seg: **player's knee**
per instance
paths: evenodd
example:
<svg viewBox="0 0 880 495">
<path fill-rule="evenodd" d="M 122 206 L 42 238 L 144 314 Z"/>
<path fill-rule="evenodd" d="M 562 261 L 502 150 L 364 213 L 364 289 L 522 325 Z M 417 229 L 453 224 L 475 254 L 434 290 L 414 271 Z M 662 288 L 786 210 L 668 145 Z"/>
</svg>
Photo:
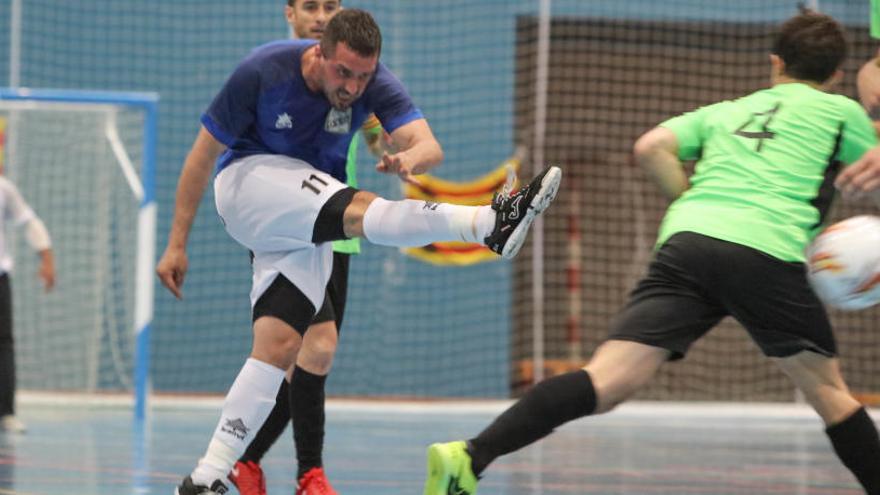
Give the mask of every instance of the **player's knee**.
<svg viewBox="0 0 880 495">
<path fill-rule="evenodd" d="M 254 326 L 254 341 L 251 355 L 255 358 L 286 370 L 295 362 L 302 343 L 302 337 L 290 326 L 275 318 L 264 318 L 257 319 Z"/>
<path fill-rule="evenodd" d="M 825 423 L 829 425 L 837 423 L 850 415 L 862 405 L 853 397 L 841 375 L 837 359 L 809 351 L 804 351 L 795 355 L 784 358 L 773 358 L 773 360 L 803 394 L 805 399 L 822 418 Z"/>
<path fill-rule="evenodd" d="M 372 192 L 364 191 L 358 191 L 354 196 L 349 204 L 346 208 L 343 217 L 343 226 L 345 234 L 348 238 L 364 237 L 363 222 L 364 215 L 367 209 L 370 205 L 378 196 Z"/>
<path fill-rule="evenodd" d="M 602 414 L 612 410 L 630 398 L 634 394 L 630 393 L 624 393 L 620 390 L 610 389 L 602 389 L 596 388 L 597 405 L 594 414 Z"/>
<path fill-rule="evenodd" d="M 592 377 L 596 395 L 597 404 L 595 414 L 600 414 L 608 412 L 614 409 L 619 405 L 628 400 L 639 390 L 643 387 L 646 382 L 629 377 L 622 379 L 603 379 L 602 375 L 588 370 Z"/>
<path fill-rule="evenodd" d="M 328 373 L 332 365 L 337 346 L 337 342 L 336 338 L 328 338 L 310 340 L 304 345 L 297 358 L 297 364 L 302 368 L 312 373 L 318 374 L 322 375 Z"/>
</svg>

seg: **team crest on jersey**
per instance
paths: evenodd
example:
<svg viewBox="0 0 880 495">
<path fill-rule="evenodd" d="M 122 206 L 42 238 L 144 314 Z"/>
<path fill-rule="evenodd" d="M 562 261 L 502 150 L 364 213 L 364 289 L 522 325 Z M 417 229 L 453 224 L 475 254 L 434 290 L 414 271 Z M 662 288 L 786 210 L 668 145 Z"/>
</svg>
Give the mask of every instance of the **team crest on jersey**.
<svg viewBox="0 0 880 495">
<path fill-rule="evenodd" d="M 336 134 L 345 134 L 350 133 L 352 117 L 352 109 L 340 110 L 333 108 L 331 108 L 325 121 L 324 131 Z"/>
<path fill-rule="evenodd" d="M 275 125 L 275 129 L 291 129 L 293 126 L 291 117 L 285 112 L 278 116 Z"/>
</svg>

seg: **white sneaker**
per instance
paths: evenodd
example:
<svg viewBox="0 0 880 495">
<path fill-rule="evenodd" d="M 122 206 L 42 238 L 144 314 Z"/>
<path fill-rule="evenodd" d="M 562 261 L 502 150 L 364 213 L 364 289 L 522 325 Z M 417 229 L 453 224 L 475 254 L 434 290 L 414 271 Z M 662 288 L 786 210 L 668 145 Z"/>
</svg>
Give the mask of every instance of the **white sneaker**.
<svg viewBox="0 0 880 495">
<path fill-rule="evenodd" d="M 15 433 L 24 433 L 27 429 L 26 425 L 15 416 L 13 415 L 5 415 L 0 418 L 0 429 L 8 432 Z"/>
</svg>

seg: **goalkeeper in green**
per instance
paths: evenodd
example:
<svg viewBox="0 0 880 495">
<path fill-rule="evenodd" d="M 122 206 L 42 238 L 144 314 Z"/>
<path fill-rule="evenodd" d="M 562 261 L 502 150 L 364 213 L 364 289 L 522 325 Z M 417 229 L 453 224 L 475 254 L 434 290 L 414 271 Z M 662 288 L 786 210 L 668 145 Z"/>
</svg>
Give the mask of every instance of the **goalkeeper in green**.
<svg viewBox="0 0 880 495">
<path fill-rule="evenodd" d="M 846 48 L 843 28 L 830 17 L 807 11 L 785 22 L 776 36 L 771 56 L 771 87 L 732 101 L 723 101 L 665 121 L 639 138 L 634 147 L 635 159 L 671 200 L 648 271 L 613 324 L 609 335 L 583 369 L 541 381 L 474 439 L 429 446 L 425 495 L 476 493 L 477 479 L 494 459 L 538 441 L 564 423 L 585 416 L 608 412 L 646 385 L 665 362 L 684 358 L 690 346 L 728 315 L 738 320 L 758 346 L 791 380 L 821 417 L 835 452 L 869 494 L 880 494 L 880 439 L 870 416 L 850 392 L 841 374 L 835 340 L 826 311 L 807 282 L 803 250 L 825 223 L 834 192 L 834 178 L 841 165 L 853 163 L 878 142 L 870 120 L 860 105 L 846 97 L 825 92 L 840 79 Z M 689 179 L 681 164 L 696 159 L 695 173 Z"/>
</svg>

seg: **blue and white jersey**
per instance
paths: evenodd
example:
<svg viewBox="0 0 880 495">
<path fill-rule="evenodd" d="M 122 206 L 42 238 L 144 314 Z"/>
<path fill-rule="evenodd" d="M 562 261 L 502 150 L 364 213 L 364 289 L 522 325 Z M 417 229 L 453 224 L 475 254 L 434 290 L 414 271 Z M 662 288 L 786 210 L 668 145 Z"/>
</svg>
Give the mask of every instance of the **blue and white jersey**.
<svg viewBox="0 0 880 495">
<path fill-rule="evenodd" d="M 282 40 L 255 48 L 237 67 L 201 118 L 201 122 L 210 133 L 228 148 L 217 161 L 217 173 L 235 160 L 254 154 L 278 154 L 300 159 L 344 182 L 346 178 L 346 156 L 351 139 L 371 113 L 375 113 L 385 130 L 390 133 L 405 124 L 423 117 L 400 82 L 383 64 L 379 63 L 374 76 L 359 99 L 346 111 L 335 111 L 323 93 L 315 93 L 308 88 L 302 73 L 301 60 L 305 50 L 315 44 L 316 40 Z"/>
</svg>

